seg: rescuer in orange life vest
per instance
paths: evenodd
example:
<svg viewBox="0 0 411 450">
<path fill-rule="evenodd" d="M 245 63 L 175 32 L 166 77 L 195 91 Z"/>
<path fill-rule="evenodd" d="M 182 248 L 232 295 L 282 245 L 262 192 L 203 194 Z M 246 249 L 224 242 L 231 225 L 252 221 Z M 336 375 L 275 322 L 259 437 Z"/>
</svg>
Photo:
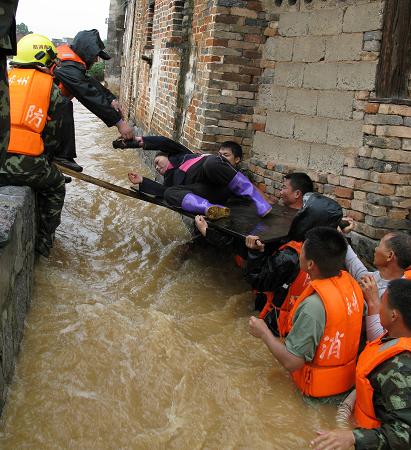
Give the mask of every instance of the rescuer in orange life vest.
<svg viewBox="0 0 411 450">
<path fill-rule="evenodd" d="M 10 185 L 29 186 L 37 193 L 38 219 L 38 227 L 35 248 L 38 253 L 48 256 L 53 243 L 54 233 L 59 224 L 65 195 L 65 178 L 55 166 L 50 163 L 59 147 L 62 113 L 66 101 L 55 84 L 49 70 L 57 51 L 49 38 L 36 34 L 29 34 L 21 39 L 17 45 L 17 54 L 12 61 L 12 68 L 9 73 L 11 133 L 6 159 L 0 170 L 0 186 Z"/>
<path fill-rule="evenodd" d="M 62 90 L 63 95 L 70 99 L 75 97 L 88 109 L 105 123 L 109 127 L 116 126 L 122 137 L 131 140 L 134 136 L 133 130 L 124 119 L 119 103 L 115 95 L 87 73 L 87 72 L 99 57 L 108 61 L 110 57 L 104 50 L 105 46 L 101 39 L 97 29 L 81 31 L 76 35 L 71 45 L 62 45 L 57 48 L 59 63 L 54 67 L 53 72 L 56 80 Z M 56 155 L 56 162 L 75 171 L 82 171 L 82 167 L 75 162 L 76 154 L 73 111 L 73 105 L 71 101 L 67 105 L 64 114 L 63 133 L 63 145 Z"/>
<path fill-rule="evenodd" d="M 250 333 L 264 342 L 275 357 L 290 373 L 299 390 L 306 396 L 320 399 L 324 402 L 340 401 L 343 394 L 353 387 L 355 378 L 355 367 L 360 339 L 364 301 L 360 287 L 348 273 L 342 270 L 347 246 L 345 239 L 337 230 L 329 227 L 316 227 L 307 232 L 300 256 L 300 268 L 310 276 L 311 281 L 296 301 L 289 315 L 288 322 L 288 334 L 284 342 L 273 335 L 264 320 L 251 316 L 249 323 Z"/>
<path fill-rule="evenodd" d="M 319 436 L 311 442 L 311 447 L 319 450 L 348 449 L 354 445 L 357 450 L 389 449 L 396 450 L 411 449 L 411 279 L 398 279 L 389 281 L 388 287 L 383 295 L 380 310 L 381 323 L 387 332 L 367 345 L 358 360 L 356 371 L 356 398 L 354 412 L 354 416 L 357 427 L 353 430 L 318 431 Z"/>
<path fill-rule="evenodd" d="M 295 236 L 291 236 L 280 247 L 278 243 L 267 245 L 261 242 L 259 236 L 250 235 L 246 237 L 245 245 L 249 249 L 247 258 L 242 264 L 245 270 L 245 278 L 251 285 L 255 294 L 255 309 L 260 312 L 259 318 L 264 319 L 273 308 L 280 308 L 290 293 L 294 296 L 300 294 L 305 286 L 306 275 L 299 270 L 299 257 L 303 239 L 297 241 Z M 280 193 L 280 199 L 284 205 L 292 209 L 301 210 L 303 206 L 303 199 L 305 195 L 314 191 L 314 187 L 311 178 L 303 172 L 295 172 L 285 175 Z M 277 333 L 277 320 L 269 320 L 269 325 L 272 332 Z M 325 216 L 324 221 L 313 225 L 330 225 Z"/>
</svg>

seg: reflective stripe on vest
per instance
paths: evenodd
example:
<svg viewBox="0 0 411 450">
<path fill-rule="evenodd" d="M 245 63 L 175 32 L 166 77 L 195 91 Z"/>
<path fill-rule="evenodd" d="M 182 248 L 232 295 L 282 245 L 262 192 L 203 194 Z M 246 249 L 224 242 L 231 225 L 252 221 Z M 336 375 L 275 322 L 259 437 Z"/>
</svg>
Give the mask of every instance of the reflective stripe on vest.
<svg viewBox="0 0 411 450">
<path fill-rule="evenodd" d="M 373 401 L 373 389 L 371 384 L 368 379 L 368 375 L 378 366 L 384 362 L 405 351 L 411 351 L 411 338 L 404 338 L 394 339 L 390 341 L 382 342 L 381 339 L 385 336 L 381 336 L 367 345 L 359 357 L 356 370 L 356 400 L 354 414 L 357 425 L 362 428 L 378 428 L 382 423 L 376 418 Z"/>
<path fill-rule="evenodd" d="M 57 47 L 57 53 L 59 61 L 72 61 L 77 62 L 81 64 L 86 68 L 86 64 L 68 45 L 64 44 Z M 62 95 L 71 99 L 73 96 L 69 90 L 60 82 L 58 86 L 61 91 Z"/>
<path fill-rule="evenodd" d="M 179 170 L 185 173 L 196 163 L 202 159 L 207 156 L 209 156 L 209 154 L 202 154 L 201 156 L 194 158 L 188 160 L 183 163 L 179 166 Z"/>
<path fill-rule="evenodd" d="M 47 118 L 50 101 L 50 95 L 53 83 L 53 76 L 34 69 L 26 69 L 14 68 L 9 73 L 10 99 L 10 118 L 11 126 L 8 153 L 14 153 L 31 156 L 38 156 L 42 154 L 44 150 L 44 143 L 41 135 L 47 122 Z"/>
<path fill-rule="evenodd" d="M 293 322 L 294 314 L 301 303 L 309 296 L 316 292 L 320 297 L 325 309 L 326 317 L 326 323 L 324 333 L 318 346 L 312 362 L 306 362 L 302 368 L 292 373 L 292 378 L 303 394 L 315 397 L 323 397 L 335 395 L 345 392 L 355 384 L 355 368 L 361 331 L 364 300 L 362 292 L 356 281 L 346 271 L 341 271 L 340 275 L 325 279 L 311 281 L 307 287 L 295 303 L 289 315 L 289 324 Z"/>
<path fill-rule="evenodd" d="M 279 310 L 278 313 L 277 323 L 280 336 L 284 336 L 289 332 L 288 325 L 288 316 L 295 302 L 309 283 L 309 277 L 307 273 L 300 270 L 296 278 L 290 285 L 286 296 L 280 308 L 275 308 Z M 262 319 L 276 306 L 273 305 L 274 293 L 270 291 L 263 292 L 265 293 L 267 300 L 263 310 L 259 313 L 259 318 Z M 303 242 L 291 241 L 279 247 L 278 251 L 282 250 L 288 247 L 293 249 L 300 255 Z"/>
</svg>

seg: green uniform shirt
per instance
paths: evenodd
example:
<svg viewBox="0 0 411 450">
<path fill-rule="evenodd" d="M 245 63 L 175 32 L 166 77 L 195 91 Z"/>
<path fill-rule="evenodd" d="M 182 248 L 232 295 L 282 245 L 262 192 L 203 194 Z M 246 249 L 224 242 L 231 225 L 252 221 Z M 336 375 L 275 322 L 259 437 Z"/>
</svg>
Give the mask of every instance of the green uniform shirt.
<svg viewBox="0 0 411 450">
<path fill-rule="evenodd" d="M 304 358 L 306 362 L 310 362 L 314 359 L 314 355 L 324 333 L 326 322 L 325 308 L 321 299 L 316 292 L 309 296 L 298 306 L 293 319 L 293 326 L 285 341 L 285 345 L 288 351 L 297 357 Z"/>
</svg>

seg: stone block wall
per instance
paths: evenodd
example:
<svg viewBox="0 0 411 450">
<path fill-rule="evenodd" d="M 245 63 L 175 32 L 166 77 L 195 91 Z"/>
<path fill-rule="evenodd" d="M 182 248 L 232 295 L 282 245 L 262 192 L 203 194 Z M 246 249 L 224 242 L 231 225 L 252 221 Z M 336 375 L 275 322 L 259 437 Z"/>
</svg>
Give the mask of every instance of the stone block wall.
<svg viewBox="0 0 411 450">
<path fill-rule="evenodd" d="M 372 262 L 372 251 L 378 239 L 391 229 L 411 230 L 410 211 L 410 162 L 411 154 L 408 140 L 411 132 L 409 116 L 411 107 L 378 103 L 375 97 L 375 81 L 382 36 L 382 17 L 384 2 L 379 0 L 338 1 L 329 0 L 298 1 L 280 0 L 266 3 L 271 14 L 277 14 L 276 20 L 268 23 L 268 37 L 264 47 L 261 65 L 264 70 L 259 88 L 254 120 L 256 131 L 249 168 L 257 185 L 270 196 L 277 197 L 285 173 L 296 170 L 308 172 L 315 182 L 318 191 L 335 198 L 344 209 L 345 213 L 353 217 L 358 223 L 355 241 L 362 255 Z"/>
<path fill-rule="evenodd" d="M 14 371 L 15 361 L 23 334 L 26 313 L 30 303 L 33 279 L 35 224 L 35 210 L 34 195 L 29 187 L 0 187 L 0 415 L 5 403 L 8 386 L 11 382 Z"/>
</svg>

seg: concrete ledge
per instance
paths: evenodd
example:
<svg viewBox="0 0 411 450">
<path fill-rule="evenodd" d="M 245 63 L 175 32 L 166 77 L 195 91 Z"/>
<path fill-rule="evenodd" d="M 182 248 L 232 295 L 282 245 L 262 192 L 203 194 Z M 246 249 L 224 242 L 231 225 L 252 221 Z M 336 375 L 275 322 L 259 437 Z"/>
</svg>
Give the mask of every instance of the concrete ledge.
<svg viewBox="0 0 411 450">
<path fill-rule="evenodd" d="M 15 361 L 23 334 L 25 317 L 31 298 L 33 279 L 35 230 L 35 204 L 34 195 L 29 187 L 21 187 L 7 186 L 0 188 L 0 350 L 1 354 L 0 361 L 0 414 L 4 406 L 8 387 L 11 382 L 14 371 Z"/>
</svg>

